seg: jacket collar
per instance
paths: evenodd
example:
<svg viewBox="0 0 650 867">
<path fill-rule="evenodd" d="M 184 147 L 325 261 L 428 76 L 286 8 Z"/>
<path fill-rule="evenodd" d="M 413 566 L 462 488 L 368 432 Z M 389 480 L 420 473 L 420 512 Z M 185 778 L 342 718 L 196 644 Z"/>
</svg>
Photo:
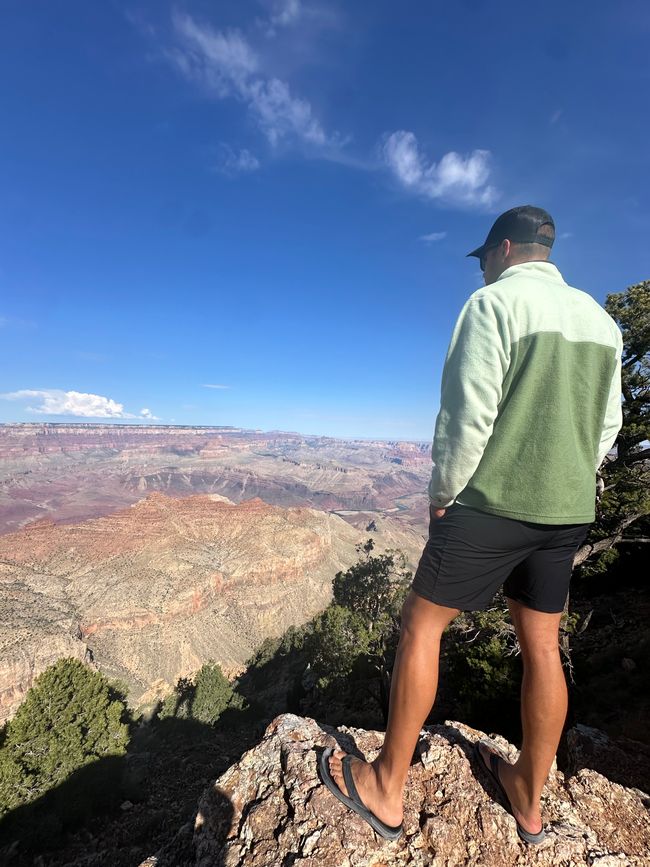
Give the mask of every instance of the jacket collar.
<svg viewBox="0 0 650 867">
<path fill-rule="evenodd" d="M 530 261 L 510 266 L 500 275 L 495 282 L 505 279 L 512 276 L 525 276 L 536 277 L 561 283 L 566 285 L 564 280 L 558 269 L 552 262 L 546 261 Z"/>
</svg>

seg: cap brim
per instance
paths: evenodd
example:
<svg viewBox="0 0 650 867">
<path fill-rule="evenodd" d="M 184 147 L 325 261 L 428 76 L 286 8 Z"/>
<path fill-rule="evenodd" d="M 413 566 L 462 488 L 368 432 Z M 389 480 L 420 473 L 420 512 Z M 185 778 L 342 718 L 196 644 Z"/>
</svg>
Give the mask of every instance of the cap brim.
<svg viewBox="0 0 650 867">
<path fill-rule="evenodd" d="M 485 245 L 484 244 L 477 248 L 473 251 L 467 254 L 467 257 L 474 257 L 481 258 L 482 254 L 483 254 Z"/>
</svg>

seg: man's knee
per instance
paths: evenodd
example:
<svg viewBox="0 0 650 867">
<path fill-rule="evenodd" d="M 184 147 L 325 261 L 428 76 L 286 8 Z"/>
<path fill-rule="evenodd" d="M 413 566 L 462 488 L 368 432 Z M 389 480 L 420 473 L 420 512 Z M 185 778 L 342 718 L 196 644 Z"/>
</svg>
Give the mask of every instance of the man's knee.
<svg viewBox="0 0 650 867">
<path fill-rule="evenodd" d="M 536 661 L 548 661 L 559 656 L 559 629 L 562 613 L 552 614 L 536 611 L 508 598 L 508 603 L 524 659 L 534 663 Z"/>
<path fill-rule="evenodd" d="M 556 632 L 555 636 L 551 635 L 538 635 L 531 637 L 524 643 L 520 642 L 524 664 L 527 668 L 536 667 L 540 667 L 547 670 L 554 665 L 561 665 L 559 637 Z"/>
<path fill-rule="evenodd" d="M 456 609 L 446 608 L 423 598 L 411 589 L 402 607 L 400 640 L 409 638 L 440 637 L 446 627 L 460 612 Z"/>
</svg>

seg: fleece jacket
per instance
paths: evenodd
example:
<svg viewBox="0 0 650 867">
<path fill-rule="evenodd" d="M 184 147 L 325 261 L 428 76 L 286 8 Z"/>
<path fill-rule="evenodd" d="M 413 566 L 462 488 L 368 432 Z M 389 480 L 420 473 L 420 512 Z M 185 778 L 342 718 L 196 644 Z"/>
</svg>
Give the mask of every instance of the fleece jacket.
<svg viewBox="0 0 650 867">
<path fill-rule="evenodd" d="M 622 335 L 616 323 L 590 295 L 567 284 L 554 263 L 537 261 L 511 266 L 493 283 L 474 292 L 465 303 L 454 329 L 443 369 L 440 410 L 436 420 L 432 452 L 434 465 L 428 490 L 431 504 L 442 509 L 456 502 L 496 515 L 536 523 L 561 524 L 590 523 L 595 517 L 595 473 L 614 443 L 622 423 L 621 388 Z"/>
</svg>

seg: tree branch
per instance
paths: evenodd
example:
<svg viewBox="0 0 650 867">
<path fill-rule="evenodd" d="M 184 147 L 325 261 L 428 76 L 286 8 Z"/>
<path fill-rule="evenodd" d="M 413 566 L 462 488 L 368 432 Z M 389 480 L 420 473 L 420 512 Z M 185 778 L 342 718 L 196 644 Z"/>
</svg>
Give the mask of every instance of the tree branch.
<svg viewBox="0 0 650 867">
<path fill-rule="evenodd" d="M 645 512 L 639 512 L 632 515 L 621 521 L 613 533 L 605 539 L 583 545 L 574 556 L 573 567 L 580 565 L 589 558 L 613 547 L 622 541 L 624 530 L 637 520 L 645 515 Z"/>
</svg>

